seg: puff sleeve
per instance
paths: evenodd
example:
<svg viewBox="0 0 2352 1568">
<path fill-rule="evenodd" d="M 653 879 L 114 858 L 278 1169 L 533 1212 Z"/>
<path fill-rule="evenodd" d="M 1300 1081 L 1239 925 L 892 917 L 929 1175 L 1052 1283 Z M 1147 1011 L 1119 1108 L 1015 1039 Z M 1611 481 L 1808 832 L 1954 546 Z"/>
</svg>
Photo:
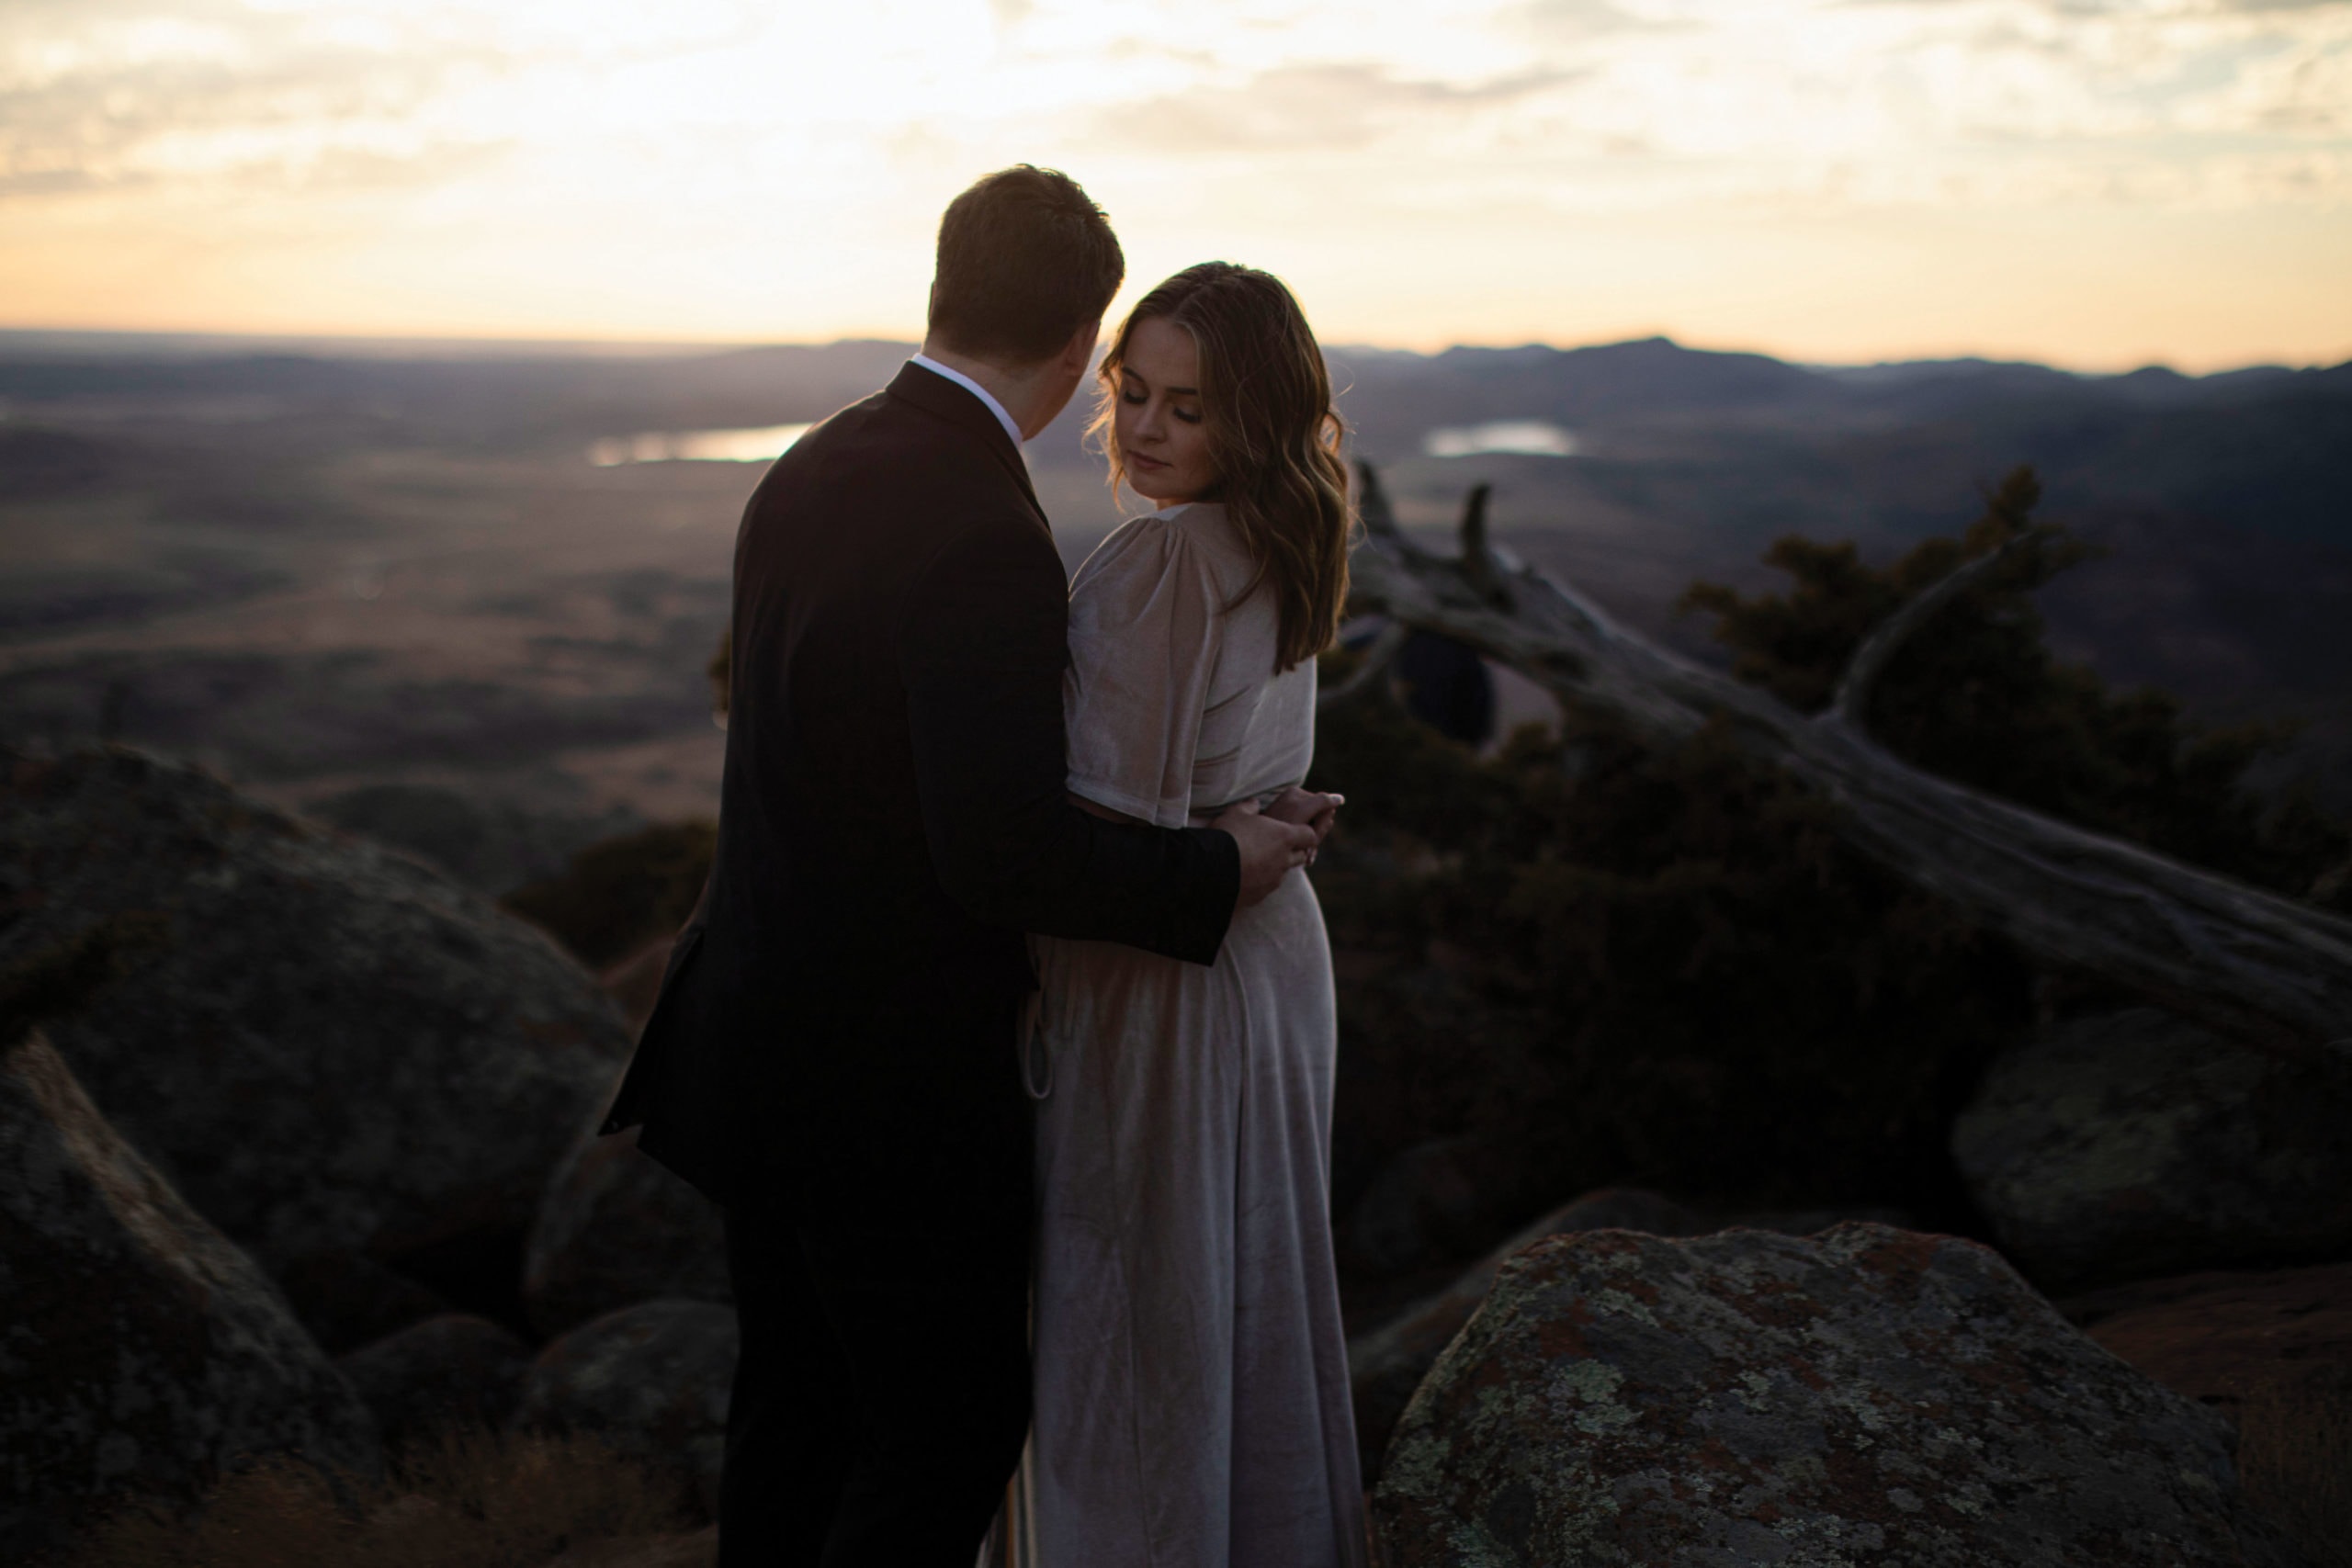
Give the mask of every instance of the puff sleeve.
<svg viewBox="0 0 2352 1568">
<path fill-rule="evenodd" d="M 1136 518 L 1113 533 L 1084 563 L 1072 585 L 1069 619 L 1070 662 L 1063 683 L 1070 792 L 1156 827 L 1183 827 L 1191 811 L 1195 752 L 1222 637 L 1225 599 L 1210 553 L 1186 533 L 1181 516 Z"/>
</svg>

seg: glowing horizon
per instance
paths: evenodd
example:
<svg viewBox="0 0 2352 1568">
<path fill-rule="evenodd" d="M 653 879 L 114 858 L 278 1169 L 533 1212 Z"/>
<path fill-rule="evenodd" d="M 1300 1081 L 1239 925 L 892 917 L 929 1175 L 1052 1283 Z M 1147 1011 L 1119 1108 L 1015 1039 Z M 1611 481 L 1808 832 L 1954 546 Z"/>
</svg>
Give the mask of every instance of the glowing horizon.
<svg viewBox="0 0 2352 1568">
<path fill-rule="evenodd" d="M 1585 344 L 1651 335 L 1823 364 L 1973 355 L 2110 371 L 2157 362 L 2190 370 L 2352 357 L 2352 4 L 2338 0 L 1467 0 L 1344 6 L 1322 0 L 871 0 L 851 7 L 679 0 L 657 12 L 612 0 L 465 5 L 367 0 L 14 0 L 0 28 L 0 327 L 292 335 L 734 344 L 918 337 L 936 212 L 973 175 L 1020 160 L 1068 168 L 1110 211 L 1129 254 L 1128 291 L 1215 254 L 1268 266 L 1292 282 L 1326 342 L 1428 350 L 1457 344 Z"/>
</svg>

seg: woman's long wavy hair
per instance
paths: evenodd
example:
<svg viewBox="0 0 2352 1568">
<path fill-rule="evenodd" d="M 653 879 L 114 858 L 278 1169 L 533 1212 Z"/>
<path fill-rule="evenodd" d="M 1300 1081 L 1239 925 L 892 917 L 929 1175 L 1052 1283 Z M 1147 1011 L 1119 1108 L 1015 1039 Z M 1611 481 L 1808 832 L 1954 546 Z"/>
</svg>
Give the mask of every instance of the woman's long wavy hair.
<svg viewBox="0 0 2352 1568">
<path fill-rule="evenodd" d="M 1328 371 L 1315 337 L 1289 288 L 1269 273 L 1214 261 L 1183 269 L 1152 289 L 1128 312 L 1099 369 L 1098 409 L 1089 431 L 1103 442 L 1114 491 L 1127 479 L 1114 420 L 1122 366 L 1137 323 L 1162 318 L 1188 333 L 1198 349 L 1201 403 L 1216 484 L 1200 499 L 1219 502 L 1254 558 L 1258 572 L 1240 599 L 1264 585 L 1276 594 L 1279 612 L 1277 669 L 1286 671 L 1332 645 L 1347 596 L 1352 518 L 1340 446 L 1345 430 L 1333 404 Z"/>
</svg>

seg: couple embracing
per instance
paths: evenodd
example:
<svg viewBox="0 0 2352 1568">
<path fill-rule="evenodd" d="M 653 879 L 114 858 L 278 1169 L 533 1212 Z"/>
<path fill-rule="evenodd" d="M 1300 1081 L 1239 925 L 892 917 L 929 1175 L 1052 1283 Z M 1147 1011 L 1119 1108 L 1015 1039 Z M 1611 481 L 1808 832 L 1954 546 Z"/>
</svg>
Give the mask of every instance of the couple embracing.
<svg viewBox="0 0 2352 1568">
<path fill-rule="evenodd" d="M 968 1568 L 978 1552 L 1027 1568 L 1351 1568 L 1363 1561 L 1362 1506 L 1327 1205 L 1335 1028 L 1329 943 L 1305 867 L 1340 802 L 1303 788 L 1312 752 L 1317 653 L 1330 643 L 1345 594 L 1349 513 L 1328 375 L 1304 316 L 1278 279 L 1225 263 L 1189 267 L 1148 292 L 1119 327 L 1096 373 L 1113 478 L 1159 507 L 1121 525 L 1068 582 L 1020 453 L 1085 380 L 1125 260 L 1102 212 L 1066 176 L 1022 165 L 981 179 L 942 219 L 924 349 L 886 389 L 817 425 L 772 467 L 745 508 L 734 559 L 730 708 L 717 860 L 605 1130 L 641 1123 L 640 1146 L 722 1204 L 741 1334 L 718 1515 L 722 1568 Z"/>
</svg>

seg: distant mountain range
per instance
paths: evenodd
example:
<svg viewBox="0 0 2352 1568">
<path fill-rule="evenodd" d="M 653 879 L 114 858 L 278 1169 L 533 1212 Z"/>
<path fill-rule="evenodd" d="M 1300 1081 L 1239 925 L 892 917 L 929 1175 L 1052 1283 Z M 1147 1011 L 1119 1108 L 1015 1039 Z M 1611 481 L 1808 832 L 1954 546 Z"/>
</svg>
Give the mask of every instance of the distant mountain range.
<svg viewBox="0 0 2352 1568">
<path fill-rule="evenodd" d="M 1655 635 L 1703 652 L 1703 629 L 1673 616 L 1672 601 L 1694 576 L 1762 584 L 1755 558 L 1780 533 L 1856 540 L 1876 554 L 1966 525 L 1982 487 L 2021 462 L 2041 471 L 2048 512 L 2112 548 L 2043 594 L 2060 647 L 2122 681 L 2155 680 L 2215 716 L 2295 716 L 2312 727 L 2303 755 L 2352 802 L 2352 364 L 2317 370 L 2261 367 L 2195 378 L 2159 368 L 2102 376 L 1973 359 L 1819 367 L 1650 339 L 1589 347 L 1454 348 L 1430 355 L 1340 346 L 1329 354 L 1354 451 L 1379 463 L 1408 524 L 1442 527 L 1471 482 L 1493 482 L 1499 536 Z M 428 454 L 565 473 L 599 440 L 651 432 L 780 426 L 817 420 L 889 379 L 912 345 L 877 341 L 732 349 L 238 341 L 0 332 L 0 514 L 133 488 L 155 497 L 156 513 L 232 528 L 199 555 L 141 545 L 146 599 L 121 595 L 90 545 L 60 546 L 71 571 L 28 545 L 35 570 L 0 595 L 0 637 L 80 624 L 111 605 L 184 606 L 215 593 L 259 593 L 284 575 L 262 534 L 353 525 L 316 496 L 364 454 Z M 1075 557 L 1116 519 L 1075 407 L 1029 447 L 1039 489 Z"/>
</svg>

